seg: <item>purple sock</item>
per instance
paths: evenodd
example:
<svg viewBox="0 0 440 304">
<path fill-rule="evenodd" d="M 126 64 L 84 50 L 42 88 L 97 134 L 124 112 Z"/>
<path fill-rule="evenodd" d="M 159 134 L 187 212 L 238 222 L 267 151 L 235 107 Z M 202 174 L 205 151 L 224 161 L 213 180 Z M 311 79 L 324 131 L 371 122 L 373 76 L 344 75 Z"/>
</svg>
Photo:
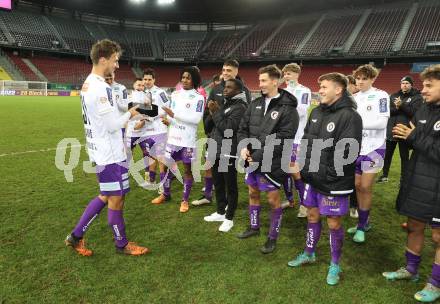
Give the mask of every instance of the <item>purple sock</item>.
<svg viewBox="0 0 440 304">
<path fill-rule="evenodd" d="M 320 238 L 321 232 L 321 222 L 317 222 L 319 223 L 308 223 L 307 228 L 307 235 L 305 252 L 310 255 L 314 253 L 315 251 L 316 246 Z"/>
<path fill-rule="evenodd" d="M 211 199 L 212 197 L 213 179 L 212 177 L 205 177 L 205 190 L 204 192 L 205 198 Z"/>
<path fill-rule="evenodd" d="M 185 201 L 188 201 L 189 199 L 190 194 L 193 182 L 193 179 L 191 178 L 189 179 L 184 179 L 184 183 L 183 188 L 184 186 L 183 194 L 183 198 L 181 198 Z"/>
<path fill-rule="evenodd" d="M 78 238 L 82 238 L 84 234 L 87 230 L 92 222 L 94 221 L 101 211 L 106 205 L 99 197 L 95 197 L 94 199 L 90 201 L 83 213 L 79 221 L 73 231 L 73 235 Z"/>
<path fill-rule="evenodd" d="M 165 177 L 166 174 L 167 173 L 161 173 L 161 181 L 165 178 L 165 180 L 163 183 L 164 192 L 163 194 L 167 197 L 169 197 L 171 194 L 171 184 L 173 179 L 173 175 L 170 170 L 166 178 Z"/>
<path fill-rule="evenodd" d="M 149 174 L 149 179 L 151 183 L 155 182 L 156 176 L 156 171 L 151 171 L 150 169 Z"/>
<path fill-rule="evenodd" d="M 331 255 L 331 259 L 332 263 L 337 264 L 339 264 L 339 261 L 342 253 L 342 249 L 344 237 L 344 231 L 342 227 L 342 226 L 338 229 L 330 229 L 330 239 Z"/>
<path fill-rule="evenodd" d="M 421 256 L 416 255 L 406 250 L 405 254 L 406 258 L 406 270 L 412 274 L 414 274 L 413 275 L 418 273 L 418 268 L 421 261 Z"/>
<path fill-rule="evenodd" d="M 435 287 L 440 288 L 440 265 L 438 265 L 434 263 L 432 267 L 432 272 L 431 276 L 429 280 L 429 284 L 430 283 L 435 286 Z"/>
<path fill-rule="evenodd" d="M 270 239 L 275 240 L 278 238 L 280 228 L 282 219 L 282 208 L 275 208 L 277 209 L 272 209 L 271 214 L 271 221 L 270 228 L 268 236 Z"/>
<path fill-rule="evenodd" d="M 249 205 L 249 211 L 250 223 L 251 229 L 252 229 L 256 230 L 260 228 L 260 216 L 261 206 Z"/>
<path fill-rule="evenodd" d="M 114 238 L 116 247 L 122 248 L 125 247 L 128 243 L 125 232 L 125 225 L 123 217 L 123 212 L 122 210 L 118 210 L 108 209 L 108 224 L 111 228 L 114 235 Z"/>
<path fill-rule="evenodd" d="M 300 179 L 294 181 L 295 187 L 297 190 L 299 196 L 300 202 L 301 203 L 303 202 L 304 198 L 304 193 L 305 189 L 304 182 Z"/>
<path fill-rule="evenodd" d="M 359 218 L 358 222 L 357 229 L 360 230 L 364 231 L 366 226 L 367 226 L 369 219 L 369 214 L 370 210 L 361 210 L 359 207 L 358 210 Z"/>
<path fill-rule="evenodd" d="M 288 176 L 285 180 L 283 184 L 284 191 L 286 196 L 286 199 L 290 202 L 294 201 L 293 200 L 292 182 L 292 180 L 291 176 Z"/>
</svg>

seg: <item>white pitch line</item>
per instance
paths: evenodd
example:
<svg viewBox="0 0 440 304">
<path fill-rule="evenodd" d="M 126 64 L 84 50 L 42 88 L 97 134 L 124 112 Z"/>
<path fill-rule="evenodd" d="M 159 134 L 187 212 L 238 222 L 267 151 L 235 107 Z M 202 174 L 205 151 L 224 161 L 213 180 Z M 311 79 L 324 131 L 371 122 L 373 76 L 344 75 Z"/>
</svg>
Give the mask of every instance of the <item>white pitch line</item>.
<svg viewBox="0 0 440 304">
<path fill-rule="evenodd" d="M 31 150 L 19 152 L 15 152 L 9 153 L 0 154 L 0 157 L 10 156 L 14 156 L 18 155 L 34 153 L 41 152 L 45 152 L 57 150 L 57 148 L 48 148 L 44 149 L 36 150 Z M 76 147 L 81 147 L 84 145 L 70 145 L 69 147 L 73 148 Z"/>
</svg>

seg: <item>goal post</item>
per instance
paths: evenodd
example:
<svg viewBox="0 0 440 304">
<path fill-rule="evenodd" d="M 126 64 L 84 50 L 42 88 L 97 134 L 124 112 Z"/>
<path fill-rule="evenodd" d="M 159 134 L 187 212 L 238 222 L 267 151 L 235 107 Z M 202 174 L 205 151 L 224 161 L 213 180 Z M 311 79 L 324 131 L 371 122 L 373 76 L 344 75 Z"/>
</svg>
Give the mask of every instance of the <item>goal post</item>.
<svg viewBox="0 0 440 304">
<path fill-rule="evenodd" d="M 0 95 L 3 96 L 47 96 L 47 82 L 31 81 L 22 81 L 4 80 L 0 80 Z"/>
</svg>

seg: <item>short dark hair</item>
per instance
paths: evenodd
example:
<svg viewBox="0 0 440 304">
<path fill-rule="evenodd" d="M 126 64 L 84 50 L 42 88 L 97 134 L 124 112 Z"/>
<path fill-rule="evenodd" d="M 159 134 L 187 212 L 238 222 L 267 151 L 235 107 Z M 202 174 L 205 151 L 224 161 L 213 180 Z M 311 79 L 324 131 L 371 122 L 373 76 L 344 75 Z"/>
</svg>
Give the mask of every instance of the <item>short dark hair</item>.
<svg viewBox="0 0 440 304">
<path fill-rule="evenodd" d="M 440 64 L 435 64 L 437 65 L 432 65 L 427 67 L 420 75 L 420 77 L 422 81 L 432 79 L 440 80 Z"/>
<path fill-rule="evenodd" d="M 139 81 L 143 82 L 143 79 L 138 77 L 137 76 L 134 82 L 135 84 L 138 80 Z"/>
<path fill-rule="evenodd" d="M 344 90 L 346 89 L 348 85 L 348 81 L 346 76 L 340 73 L 334 72 L 330 73 L 329 73 L 321 75 L 318 79 L 318 83 L 320 83 L 324 80 L 331 81 L 342 87 Z"/>
<path fill-rule="evenodd" d="M 239 62 L 237 60 L 233 59 L 229 59 L 225 60 L 223 65 L 226 66 L 231 66 L 237 68 L 239 68 Z"/>
<path fill-rule="evenodd" d="M 220 81 L 220 74 L 215 74 L 212 78 L 212 82 L 215 82 Z"/>
<path fill-rule="evenodd" d="M 356 85 L 356 81 L 354 77 L 351 75 L 346 75 L 348 82 L 348 84 L 351 84 Z"/>
<path fill-rule="evenodd" d="M 201 77 L 200 70 L 198 67 L 194 66 L 187 66 L 183 68 L 182 71 L 180 75 L 180 80 L 185 72 L 186 72 L 190 74 L 193 85 L 195 89 L 199 88 L 201 84 Z"/>
<path fill-rule="evenodd" d="M 379 73 L 378 69 L 376 69 L 373 65 L 369 64 L 367 64 L 365 65 L 360 66 L 355 70 L 353 72 L 353 76 L 355 77 L 360 76 L 364 76 L 368 78 L 369 79 L 373 79 L 377 77 Z"/>
<path fill-rule="evenodd" d="M 98 41 L 94 44 L 93 45 L 90 52 L 90 57 L 93 64 L 93 65 L 97 65 L 99 61 L 100 58 L 104 58 L 109 59 L 115 53 L 122 54 L 122 50 L 120 45 L 118 43 L 108 39 L 104 39 Z"/>
<path fill-rule="evenodd" d="M 237 79 L 230 79 L 225 82 L 230 82 L 234 83 L 234 84 L 238 91 L 242 92 L 244 90 L 244 86 L 241 80 Z"/>
<path fill-rule="evenodd" d="M 268 74 L 271 79 L 280 79 L 282 74 L 281 70 L 274 64 L 270 65 L 268 65 L 263 67 L 258 70 L 258 74 L 260 75 L 266 73 Z"/>
<path fill-rule="evenodd" d="M 150 68 L 148 68 L 143 71 L 143 76 L 148 75 L 152 76 L 153 79 L 157 78 L 156 77 L 154 69 Z"/>
</svg>

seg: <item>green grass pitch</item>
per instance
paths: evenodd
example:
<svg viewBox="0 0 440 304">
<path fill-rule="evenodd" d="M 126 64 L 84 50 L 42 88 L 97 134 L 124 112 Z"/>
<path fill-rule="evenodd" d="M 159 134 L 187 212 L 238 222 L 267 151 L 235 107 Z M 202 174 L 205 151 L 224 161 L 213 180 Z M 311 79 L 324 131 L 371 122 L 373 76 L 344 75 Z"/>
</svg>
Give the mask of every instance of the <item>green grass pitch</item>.
<svg viewBox="0 0 440 304">
<path fill-rule="evenodd" d="M 289 209 L 284 214 L 280 236 L 275 254 L 263 255 L 258 250 L 265 241 L 269 223 L 268 205 L 263 198 L 262 233 L 260 237 L 240 241 L 234 236 L 248 225 L 247 208 L 247 190 L 240 175 L 239 205 L 231 232 L 226 234 L 218 232 L 218 223 L 204 223 L 203 217 L 215 211 L 215 206 L 191 207 L 187 214 L 180 214 L 178 210 L 182 187 L 176 180 L 173 185 L 173 202 L 154 207 L 149 201 L 158 193 L 141 189 L 132 181 L 132 189 L 127 198 L 124 212 L 129 239 L 149 247 L 153 253 L 140 257 L 116 256 L 105 210 L 94 223 L 85 236 L 95 255 L 89 258 L 80 257 L 64 245 L 64 238 L 72 230 L 88 201 L 98 194 L 95 174 L 85 174 L 80 166 L 73 171 L 74 183 L 66 183 L 63 172 L 55 167 L 55 150 L 39 151 L 55 147 L 60 140 L 67 137 L 73 137 L 84 143 L 79 97 L 0 97 L 0 170 L 1 174 L 0 225 L 0 303 L 115 303 L 119 302 L 140 303 L 412 303 L 414 293 L 421 288 L 429 275 L 433 258 L 431 242 L 427 242 L 421 269 L 422 280 L 417 284 L 406 282 L 387 282 L 381 275 L 382 271 L 398 269 L 404 262 L 405 234 L 399 226 L 404 219 L 395 212 L 394 203 L 398 188 L 399 160 L 396 152 L 389 183 L 375 186 L 372 220 L 373 230 L 367 234 L 367 243 L 357 246 L 346 234 L 342 259 L 343 278 L 337 287 L 326 286 L 325 278 L 330 257 L 327 228 L 324 229 L 317 251 L 318 260 L 316 264 L 298 269 L 287 268 L 287 262 L 304 249 L 306 220 L 296 218 L 296 210 Z M 191 200 L 199 197 L 202 185 L 198 183 L 193 186 Z M 346 217 L 343 227 L 348 228 L 356 222 Z M 86 155 L 83 147 L 80 160 L 86 160 Z M 38 151 L 23 154 L 12 154 L 26 151 Z M 137 160 L 140 155 L 137 147 Z"/>
</svg>

